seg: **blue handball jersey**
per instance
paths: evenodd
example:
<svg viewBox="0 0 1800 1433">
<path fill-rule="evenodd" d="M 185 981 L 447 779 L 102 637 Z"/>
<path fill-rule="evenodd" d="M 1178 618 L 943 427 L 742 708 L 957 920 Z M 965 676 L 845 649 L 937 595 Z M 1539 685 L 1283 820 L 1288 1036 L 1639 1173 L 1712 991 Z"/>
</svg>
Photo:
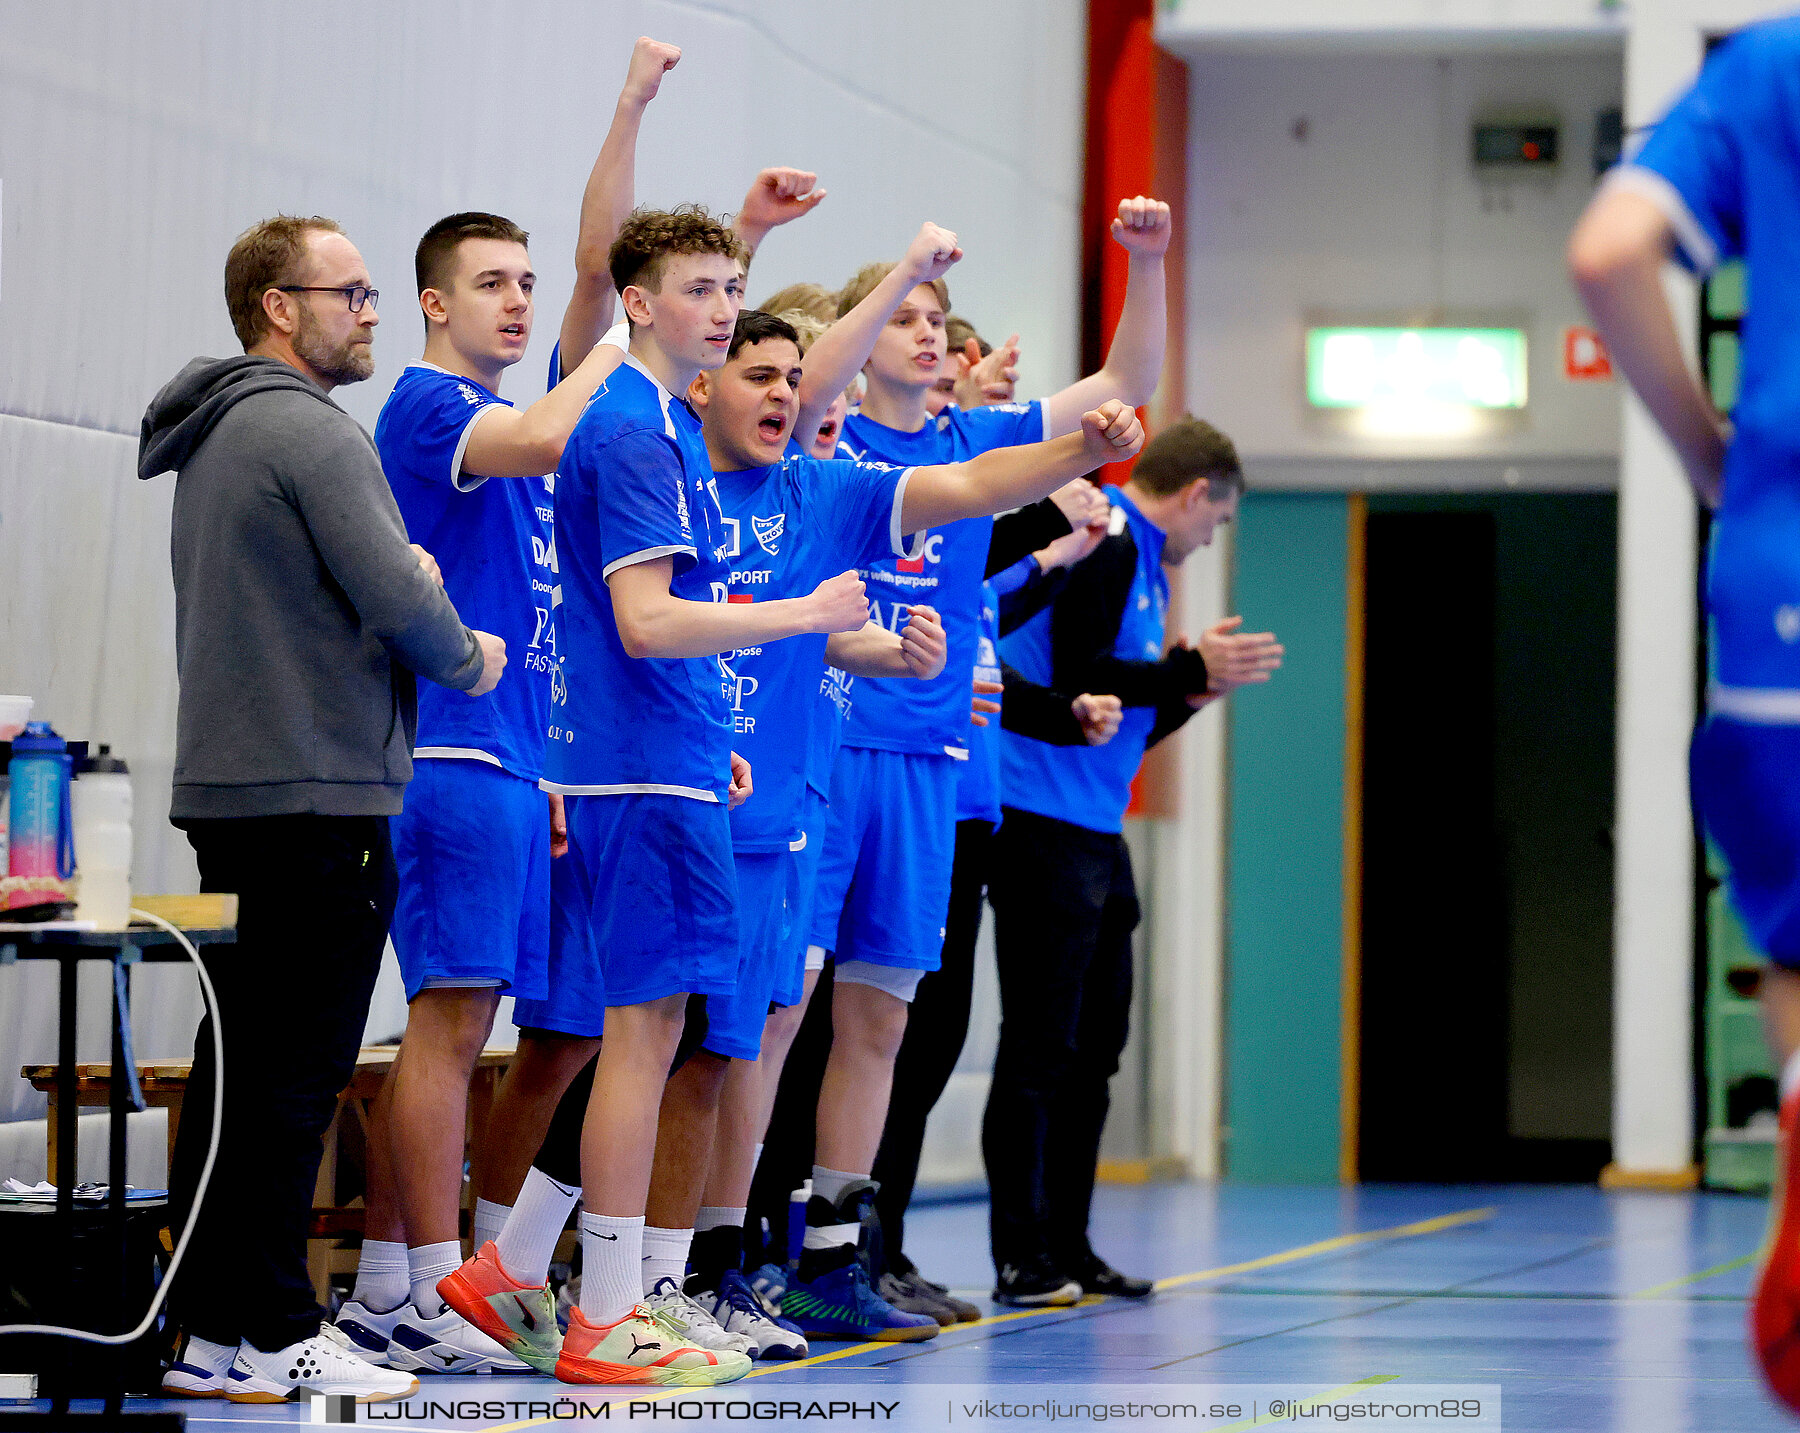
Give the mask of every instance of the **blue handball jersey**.
<svg viewBox="0 0 1800 1433">
<path fill-rule="evenodd" d="M 948 753 L 965 759 L 973 669 L 978 645 L 981 592 L 993 523 L 989 516 L 922 531 L 910 539 L 905 557 L 888 554 L 864 570 L 873 616 L 892 631 L 904 628 L 909 604 L 931 605 L 940 611 L 949 653 L 944 671 L 932 681 L 890 678 L 857 680 L 849 684 L 852 698 L 842 740 L 848 745 L 906 752 Z M 1047 417 L 1041 401 L 964 410 L 949 407 L 915 433 L 904 433 L 851 413 L 846 419 L 838 450 L 841 456 L 907 467 L 960 462 L 992 449 L 1044 441 Z"/>
<path fill-rule="evenodd" d="M 780 463 L 762 468 L 714 474 L 724 517 L 730 567 L 727 601 L 750 602 L 805 596 L 830 576 L 877 561 L 898 543 L 900 512 L 908 471 L 884 465 L 817 459 L 792 450 Z M 804 634 L 733 653 L 721 659 L 734 727 L 733 748 L 751 762 L 755 795 L 731 814 L 734 849 L 747 853 L 789 850 L 801 836 L 818 839 L 823 833 L 803 833 L 805 793 L 817 736 L 813 727 L 835 722 L 835 713 L 819 697 L 826 680 L 825 634 Z"/>
<path fill-rule="evenodd" d="M 1057 746 L 1007 731 L 1001 731 L 1001 786 L 1004 804 L 1100 832 L 1120 832 L 1132 785 L 1157 716 L 1154 707 L 1127 706 L 1116 735 L 1103 746 Z M 1123 511 L 1137 550 L 1137 565 L 1111 655 L 1122 660 L 1155 662 L 1162 657 L 1169 587 L 1162 565 L 1165 535 L 1146 519 L 1120 488 L 1108 490 L 1115 509 Z M 1001 640 L 1002 656 L 1027 679 L 1045 686 L 1053 685 L 1051 627 L 1056 609 L 1054 603 Z"/>
<path fill-rule="evenodd" d="M 1724 687 L 1800 689 L 1800 423 L 1800 271 L 1792 264 L 1800 230 L 1800 19 L 1786 18 L 1746 28 L 1715 50 L 1696 83 L 1654 128 L 1641 150 L 1607 181 L 1642 193 L 1662 210 L 1676 236 L 1680 258 L 1702 275 L 1727 258 L 1742 256 L 1750 262 L 1752 300 L 1741 330 L 1741 385 L 1708 568 L 1708 605 L 1716 635 L 1717 681 Z"/>
<path fill-rule="evenodd" d="M 461 756 L 489 762 L 535 783 L 542 774 L 552 672 L 556 655 L 550 615 L 560 599 L 557 553 L 553 539 L 553 476 L 491 479 L 464 471 L 464 456 L 474 424 L 490 407 L 511 405 L 476 382 L 420 362 L 406 367 L 379 414 L 374 439 L 411 539 L 432 554 L 442 570 L 445 589 L 466 624 L 504 639 L 509 661 L 504 679 L 492 693 L 478 698 L 431 683 L 419 683 L 416 756 Z"/>
<path fill-rule="evenodd" d="M 621 567 L 666 556 L 673 558 L 672 595 L 690 601 L 723 601 L 728 573 L 725 531 L 698 421 L 688 404 L 662 387 L 637 360 L 628 357 L 592 398 L 568 441 L 556 479 L 557 526 L 565 551 L 561 559 L 564 600 L 557 610 L 559 666 L 554 673 L 543 786 L 567 794 L 665 794 L 723 803 L 728 789 L 732 723 L 718 658 L 632 658 L 620 642 L 606 578 Z"/>
</svg>

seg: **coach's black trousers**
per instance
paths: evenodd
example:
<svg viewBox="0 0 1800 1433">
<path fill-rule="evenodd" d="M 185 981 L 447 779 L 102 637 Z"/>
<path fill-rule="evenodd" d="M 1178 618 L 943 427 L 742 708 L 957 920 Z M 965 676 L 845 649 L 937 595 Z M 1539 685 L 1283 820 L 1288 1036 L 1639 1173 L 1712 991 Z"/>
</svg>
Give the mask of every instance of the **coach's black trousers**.
<svg viewBox="0 0 1800 1433">
<path fill-rule="evenodd" d="M 356 1063 L 395 901 L 396 877 L 386 817 L 291 816 L 183 821 L 198 860 L 202 890 L 240 896 L 237 942 L 200 948 L 218 998 L 224 1052 L 223 1113 L 217 1158 L 194 1235 L 170 1293 L 171 1312 L 186 1332 L 213 1342 L 272 1351 L 317 1334 L 322 1317 L 306 1268 L 306 1241 L 324 1134 Z M 195 1198 L 211 1134 L 215 1081 L 212 1018 L 202 1018 L 171 1167 L 171 1212 L 177 1237 Z"/>
<path fill-rule="evenodd" d="M 991 1196 L 990 1227 L 996 1268 L 1045 1257 L 1066 1273 L 1088 1254 L 1087 1228 L 1100 1142 L 1109 1103 L 1108 1082 L 1117 1070 L 1128 1032 L 1132 982 L 1131 935 L 1140 918 L 1129 856 L 1122 838 L 1007 807 L 993 843 L 990 898 L 996 912 L 996 952 L 1003 1021 L 982 1135 Z"/>
<path fill-rule="evenodd" d="M 925 973 L 918 986 L 896 1061 L 889 1108 L 872 1176 L 881 1185 L 874 1201 L 881 1220 L 888 1265 L 902 1272 L 911 1264 L 904 1256 L 904 1219 L 915 1187 L 927 1121 L 956 1067 L 968 1033 L 977 943 L 987 882 L 994 824 L 983 820 L 961 820 L 957 825 L 953 875 L 940 970 Z"/>
</svg>

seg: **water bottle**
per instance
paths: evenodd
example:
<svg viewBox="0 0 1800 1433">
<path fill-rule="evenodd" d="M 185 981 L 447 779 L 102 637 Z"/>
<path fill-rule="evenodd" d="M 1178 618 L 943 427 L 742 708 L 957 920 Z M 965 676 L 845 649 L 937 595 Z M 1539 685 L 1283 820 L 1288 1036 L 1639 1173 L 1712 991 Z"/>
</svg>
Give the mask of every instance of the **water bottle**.
<svg viewBox="0 0 1800 1433">
<path fill-rule="evenodd" d="M 71 762 L 66 743 L 46 722 L 30 722 L 13 741 L 9 771 L 9 874 L 13 876 L 50 877 L 66 880 L 74 874 Z M 40 891 L 15 891 L 8 896 L 8 907 L 35 905 L 47 899 Z"/>
<path fill-rule="evenodd" d="M 809 1178 L 790 1194 L 787 1228 L 787 1263 L 791 1283 L 796 1277 L 806 1229 L 806 1208 L 812 1194 L 812 1182 Z"/>
<path fill-rule="evenodd" d="M 10 761 L 10 742 L 25 729 L 33 704 L 33 698 L 21 695 L 0 695 L 0 762 Z M 10 778 L 6 769 L 0 769 L 0 874 L 8 874 L 9 860 L 9 796 Z"/>
<path fill-rule="evenodd" d="M 101 930 L 124 929 L 129 923 L 132 840 L 132 792 L 127 763 L 111 755 L 111 748 L 104 744 L 80 766 L 74 785 L 72 804 L 75 852 L 79 876 L 76 919 L 94 921 Z"/>
</svg>

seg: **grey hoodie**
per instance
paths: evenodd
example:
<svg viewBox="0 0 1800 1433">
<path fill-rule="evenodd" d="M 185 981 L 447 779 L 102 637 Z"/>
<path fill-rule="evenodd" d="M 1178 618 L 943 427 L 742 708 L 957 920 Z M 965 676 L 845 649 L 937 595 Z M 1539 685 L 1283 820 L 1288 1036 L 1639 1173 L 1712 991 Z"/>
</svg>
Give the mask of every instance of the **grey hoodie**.
<svg viewBox="0 0 1800 1433">
<path fill-rule="evenodd" d="M 172 818 L 397 814 L 411 773 L 416 710 L 414 673 L 461 691 L 476 685 L 483 669 L 479 646 L 438 584 L 420 569 L 372 442 L 356 422 L 296 369 L 273 358 L 193 359 L 149 404 L 140 433 L 139 477 L 178 473 L 170 541 L 177 608 L 178 721 Z"/>
</svg>

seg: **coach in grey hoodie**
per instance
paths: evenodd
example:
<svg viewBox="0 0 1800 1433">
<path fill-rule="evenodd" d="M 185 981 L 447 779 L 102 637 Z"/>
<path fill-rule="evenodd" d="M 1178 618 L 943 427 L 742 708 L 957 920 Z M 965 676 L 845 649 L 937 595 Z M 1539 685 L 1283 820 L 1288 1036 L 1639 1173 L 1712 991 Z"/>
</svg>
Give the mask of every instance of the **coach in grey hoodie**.
<svg viewBox="0 0 1800 1433">
<path fill-rule="evenodd" d="M 462 691 L 474 686 L 484 671 L 479 643 L 414 553 L 370 438 L 317 384 L 278 358 L 246 355 L 222 360 L 195 358 L 157 396 L 143 418 L 139 477 L 178 472 L 172 528 L 180 692 L 172 817 L 183 818 L 297 814 L 395 815 L 410 774 L 416 704 L 413 673 Z"/>
<path fill-rule="evenodd" d="M 405 1396 L 417 1380 L 361 1362 L 322 1338 L 304 1240 L 325 1129 L 354 1067 L 394 905 L 395 875 L 387 819 L 401 810 L 415 723 L 415 675 L 481 696 L 501 679 L 505 644 L 462 624 L 426 556 L 411 545 L 369 436 L 328 396 L 333 386 L 369 377 L 376 297 L 360 255 L 332 221 L 280 216 L 240 235 L 226 263 L 226 298 L 244 356 L 191 361 L 152 402 L 143 420 L 139 477 L 176 473 L 171 552 L 177 603 L 178 725 L 172 818 L 194 845 L 204 890 L 239 894 L 237 944 L 205 947 L 225 1054 L 218 1158 L 169 1304 L 186 1337 L 164 1381 L 168 1391 L 266 1399 L 305 1389 L 369 1399 Z M 183 1220 L 194 1205 L 211 1133 L 213 1016 L 202 1021 L 170 1176 L 174 1214 Z"/>
</svg>

